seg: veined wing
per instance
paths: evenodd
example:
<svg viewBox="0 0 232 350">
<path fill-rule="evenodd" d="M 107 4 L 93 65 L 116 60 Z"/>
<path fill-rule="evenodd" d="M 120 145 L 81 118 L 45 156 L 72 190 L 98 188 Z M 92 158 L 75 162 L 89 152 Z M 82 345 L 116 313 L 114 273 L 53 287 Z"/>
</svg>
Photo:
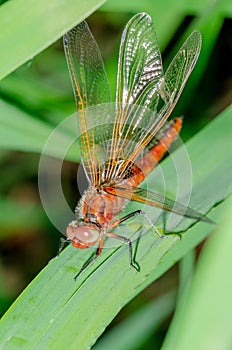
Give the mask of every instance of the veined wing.
<svg viewBox="0 0 232 350">
<path fill-rule="evenodd" d="M 125 185 L 118 186 L 106 187 L 104 189 L 107 193 L 127 199 L 143 203 L 152 206 L 160 208 L 180 215 L 186 217 L 193 219 L 200 220 L 208 223 L 212 223 L 214 222 L 202 214 L 196 211 L 161 194 L 154 192 L 148 191 L 144 189 L 136 187 L 132 188 L 129 188 Z"/>
<path fill-rule="evenodd" d="M 95 105 L 109 103 L 111 100 L 109 85 L 101 55 L 97 45 L 92 35 L 86 22 L 84 21 L 71 30 L 71 31 L 64 35 L 64 48 L 71 78 L 78 111 L 79 140 L 82 157 L 86 171 L 92 183 L 97 183 L 98 181 L 99 163 L 97 146 L 95 141 L 94 128 L 95 121 L 88 116 L 88 108 Z"/>
<path fill-rule="evenodd" d="M 140 135 L 149 124 L 150 115 L 146 115 L 147 110 L 156 110 L 159 100 L 158 86 L 163 76 L 163 69 L 161 55 L 154 27 L 151 19 L 149 15 L 145 13 L 139 13 L 132 18 L 127 24 L 122 35 L 120 47 L 118 67 L 116 97 L 116 121 L 113 132 L 111 152 L 111 159 L 123 158 L 125 161 L 118 170 L 123 176 L 123 168 L 126 168 L 131 159 L 130 155 L 141 135 Z M 110 168 L 107 177 L 111 178 L 112 172 Z"/>
<path fill-rule="evenodd" d="M 177 102 L 188 78 L 197 60 L 201 46 L 201 36 L 199 32 L 195 31 L 189 36 L 176 55 L 164 75 L 163 72 L 161 57 L 156 35 L 151 18 L 145 13 L 141 13 L 134 16 L 128 23 L 123 33 L 120 50 L 118 71 L 117 88 L 117 122 L 114 127 L 112 144 L 113 143 L 111 159 L 116 159 L 119 153 L 123 153 L 123 157 L 125 160 L 120 169 L 121 176 L 124 174 L 129 163 L 134 162 L 143 149 L 151 140 L 164 123 L 169 116 Z M 119 137 L 123 134 L 123 140 Z M 128 146 L 128 139 L 131 141 Z"/>
</svg>

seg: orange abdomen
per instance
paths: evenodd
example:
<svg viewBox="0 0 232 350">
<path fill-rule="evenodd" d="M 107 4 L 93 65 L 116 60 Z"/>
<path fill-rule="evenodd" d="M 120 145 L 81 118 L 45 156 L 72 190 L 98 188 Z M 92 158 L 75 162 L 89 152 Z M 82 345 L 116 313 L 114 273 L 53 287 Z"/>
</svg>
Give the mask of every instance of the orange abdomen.
<svg viewBox="0 0 232 350">
<path fill-rule="evenodd" d="M 140 184 L 139 183 L 143 181 L 147 175 L 147 174 L 151 172 L 157 164 L 163 157 L 169 148 L 171 144 L 176 138 L 181 130 L 182 124 L 182 119 L 183 118 L 179 117 L 174 119 L 165 126 L 158 135 L 156 143 L 152 147 L 143 157 L 136 161 L 134 168 L 133 167 L 134 176 L 128 179 L 127 182 L 131 186 L 136 187 Z"/>
</svg>

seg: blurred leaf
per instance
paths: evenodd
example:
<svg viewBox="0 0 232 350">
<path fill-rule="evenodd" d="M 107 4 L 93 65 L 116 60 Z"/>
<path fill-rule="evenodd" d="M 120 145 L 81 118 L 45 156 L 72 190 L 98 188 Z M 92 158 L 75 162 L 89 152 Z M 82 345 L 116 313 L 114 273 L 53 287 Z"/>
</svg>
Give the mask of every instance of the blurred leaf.
<svg viewBox="0 0 232 350">
<path fill-rule="evenodd" d="M 186 289 L 191 281 L 195 266 L 195 249 L 191 250 L 180 260 L 179 265 L 179 284 L 178 297 L 181 298 L 183 293 Z"/>
<path fill-rule="evenodd" d="M 206 8 L 211 6 L 212 2 L 209 0 L 197 0 L 193 2 L 188 2 L 184 0 L 179 0 L 175 1 L 175 3 L 171 0 L 166 0 L 164 3 L 162 0 L 158 0 L 155 2 L 151 0 L 145 0 L 142 2 L 136 2 L 132 0 L 129 0 L 126 2 L 122 0 L 114 1 L 115 0 L 110 0 L 100 9 L 106 11 L 119 11 L 132 12 L 144 11 L 145 8 L 147 11 L 152 10 L 156 10 L 157 14 L 162 20 L 162 15 L 165 15 L 168 11 L 166 10 L 170 8 L 177 9 L 181 12 L 186 13 L 197 15 L 198 13 L 202 13 Z M 232 8 L 230 0 L 217 0 L 217 5 L 221 12 L 223 16 L 228 17 L 232 17 Z"/>
<path fill-rule="evenodd" d="M 36 343 L 38 349 L 76 348 L 84 350 L 89 349 L 122 307 L 151 283 L 158 278 L 189 251 L 207 237 L 213 227 L 200 221 L 185 232 L 181 241 L 176 236 L 163 240 L 156 238 L 151 234 L 151 230 L 139 240 L 135 259 L 140 263 L 141 270 L 140 274 L 130 267 L 128 259 L 128 247 L 124 246 L 113 249 L 104 249 L 100 257 L 82 273 L 75 282 L 73 278 L 79 269 L 92 253 L 92 250 L 78 251 L 70 245 L 59 257 L 51 262 L 36 278 L 12 306 L 1 320 L 0 335 L 0 347 L 7 349 L 22 347 L 26 350 L 33 348 Z M 218 222 L 228 202 L 223 200 L 232 192 L 231 174 L 232 170 L 231 152 L 232 144 L 231 132 L 232 128 L 232 121 L 231 117 L 232 107 L 230 107 L 208 126 L 187 143 L 190 158 L 193 169 L 194 179 L 193 193 L 194 197 L 193 203 L 197 204 L 197 209 L 203 212 L 218 204 L 210 213 L 210 217 Z M 170 157 L 163 162 L 162 169 L 172 170 L 172 163 Z M 189 219 L 182 219 L 186 223 L 190 223 Z M 155 172 L 150 176 L 155 179 Z M 174 179 L 171 188 L 176 183 Z M 174 154 L 178 154 L 179 149 Z"/>
<path fill-rule="evenodd" d="M 130 0 L 126 2 L 121 0 L 117 1 L 111 0 L 106 3 L 101 9 L 101 11 L 127 12 L 129 13 L 146 12 L 153 18 L 158 35 L 160 47 L 162 51 L 172 37 L 178 27 L 183 20 L 185 15 L 185 11 L 183 10 L 183 6 L 181 7 L 178 2 L 170 2 L 171 11 L 167 11 L 168 6 L 167 2 L 146 0 L 142 2 Z M 167 23 L 171 23 L 171 26 L 167 25 Z"/>
<path fill-rule="evenodd" d="M 74 111 L 75 105 L 71 90 L 69 96 L 59 89 L 61 83 L 57 83 L 58 87 L 54 87 L 48 84 L 46 80 L 41 78 L 40 71 L 33 75 L 32 69 L 18 69 L 17 71 L 11 74 L 0 83 L 0 93 L 3 99 L 10 100 L 12 105 L 17 105 L 26 112 L 35 114 L 42 119 L 43 118 L 49 119 L 49 116 L 53 116 L 50 118 L 55 125 L 61 120 L 65 118 L 67 114 Z M 67 99 L 71 100 L 70 106 L 73 109 L 68 108 Z M 66 72 L 65 70 L 67 81 L 68 81 L 68 71 L 65 64 Z M 58 75 L 58 70 L 56 72 Z"/>
<path fill-rule="evenodd" d="M 209 64 L 210 59 L 223 24 L 224 20 L 218 7 L 218 3 L 212 3 L 212 5 L 207 8 L 207 11 L 205 11 L 198 17 L 193 20 L 187 31 L 185 31 L 182 41 L 195 29 L 199 30 L 202 36 L 202 46 L 198 61 L 194 70 L 189 79 L 186 89 L 184 90 L 177 107 L 175 110 L 176 115 L 181 115 L 186 108 L 186 106 L 190 106 L 191 104 L 192 97 L 202 78 L 205 73 L 206 69 Z M 179 42 L 174 48 L 169 55 L 167 61 L 170 62 L 179 47 Z"/>
<path fill-rule="evenodd" d="M 232 288 L 231 270 L 232 262 L 231 248 L 232 246 L 232 223 L 231 219 L 232 211 L 232 198 L 230 198 L 229 206 L 230 208 L 225 220 L 219 224 L 213 236 L 208 242 L 200 256 L 199 262 L 194 277 L 186 295 L 180 303 L 165 342 L 161 350 L 184 350 L 207 349 L 216 350 L 221 349 L 226 350 L 230 350 L 232 345 L 232 336 L 231 332 L 232 316 L 232 306 L 231 302 Z"/>
<path fill-rule="evenodd" d="M 76 0 L 69 0 L 68 2 L 63 0 L 50 0 L 49 2 L 45 0 L 35 1 L 37 0 L 12 0 L 7 2 L 0 7 L 0 21 L 1 25 L 0 42 L 0 80 L 22 64 L 31 59 L 37 54 L 53 43 L 65 33 L 92 13 L 107 0 L 90 0 L 86 1 Z"/>
<path fill-rule="evenodd" d="M 174 2 L 171 0 L 166 0 L 165 2 L 161 0 L 154 1 L 150 0 L 144 0 L 143 2 L 130 0 L 126 1 L 120 0 L 117 1 L 113 0 L 109 0 L 106 4 L 102 6 L 101 11 L 107 11 L 124 12 L 133 13 L 146 11 L 153 17 L 157 31 L 161 48 L 163 50 L 176 31 L 176 30 L 186 16 L 202 16 L 203 13 L 207 18 L 207 13 L 211 12 L 211 8 L 214 6 L 218 17 L 232 17 L 232 6 L 230 0 L 223 0 L 215 2 L 208 0 L 199 0 L 190 2 L 183 0 L 178 0 Z M 212 26 L 213 22 L 211 22 Z M 215 24 L 217 28 L 216 22 Z"/>
<path fill-rule="evenodd" d="M 68 120 L 64 120 L 64 123 L 57 127 L 59 128 L 54 130 L 54 127 L 31 116 L 17 108 L 5 102 L 1 101 L 0 106 L 0 121 L 1 125 L 0 132 L 0 148 L 11 150 L 18 150 L 26 152 L 31 152 L 44 153 L 51 156 L 63 159 L 66 157 L 68 159 L 78 161 L 78 151 L 77 146 L 74 145 L 66 155 L 66 152 L 73 143 L 76 138 L 77 133 L 76 130 L 75 117 Z M 55 138 L 48 148 L 46 146 L 46 142 L 55 132 Z M 65 129 L 67 122 L 69 127 Z"/>
<path fill-rule="evenodd" d="M 132 350 L 141 349 L 146 340 L 153 334 L 168 317 L 174 309 L 175 301 L 175 293 L 171 292 L 160 297 L 155 300 L 148 303 L 143 306 L 137 311 L 133 313 L 130 317 L 120 323 L 109 330 L 106 335 L 101 338 L 99 342 L 92 348 L 95 350 Z"/>
<path fill-rule="evenodd" d="M 1 229 L 0 234 L 0 240 L 5 237 L 9 237 L 9 232 L 15 233 L 14 229 L 19 229 L 23 232 L 24 228 L 28 232 L 30 228 L 35 228 L 42 227 L 46 221 L 46 218 L 43 211 L 41 207 L 32 203 L 26 203 L 18 202 L 8 199 L 0 198 L 0 210 L 1 214 L 0 219 L 0 225 Z"/>
</svg>

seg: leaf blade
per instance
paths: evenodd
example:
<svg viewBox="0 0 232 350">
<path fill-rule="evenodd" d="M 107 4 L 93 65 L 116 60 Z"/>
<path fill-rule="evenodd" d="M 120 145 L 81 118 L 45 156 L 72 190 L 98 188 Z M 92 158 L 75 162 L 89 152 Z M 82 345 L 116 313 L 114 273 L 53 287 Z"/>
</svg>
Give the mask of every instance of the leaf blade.
<svg viewBox="0 0 232 350">
<path fill-rule="evenodd" d="M 34 0 L 13 0 L 0 7 L 0 21 L 2 28 L 0 40 L 0 49 L 1 53 L 0 64 L 0 79 L 3 78 L 21 65 L 31 59 L 36 55 L 54 42 L 75 25 L 83 20 L 107 0 L 89 0 L 87 3 L 80 0 L 72 0 L 68 2 L 61 0 L 51 0 L 49 3 L 45 0 L 38 1 Z M 24 42 L 22 46 L 22 38 L 24 38 Z"/>
<path fill-rule="evenodd" d="M 37 349 L 47 348 L 52 349 L 64 346 L 75 349 L 76 343 L 82 349 L 89 349 L 104 329 L 124 305 L 142 290 L 166 271 L 178 260 L 205 238 L 212 231 L 212 226 L 202 223 L 198 223 L 190 228 L 181 241 L 176 238 L 163 240 L 155 239 L 151 234 L 146 234 L 140 241 L 136 258 L 141 265 L 141 273 L 136 273 L 130 266 L 128 260 L 128 250 L 126 246 L 120 247 L 112 251 L 107 249 L 102 254 L 97 261 L 81 274 L 76 283 L 73 278 L 79 268 L 87 259 L 92 252 L 84 251 L 76 251 L 73 247 L 69 247 L 56 259 L 49 264 L 22 294 L 1 320 L 0 335 L 0 345 L 7 349 L 23 341 L 24 349 L 30 349 L 33 344 L 38 344 Z M 207 205 L 213 206 L 219 199 L 224 200 L 232 191 L 230 178 L 224 178 L 220 188 L 210 196 L 207 190 L 211 188 L 204 185 L 212 179 L 216 181 L 227 167 L 228 163 L 228 147 L 232 141 L 228 128 L 232 129 L 232 122 L 230 117 L 232 108 L 230 106 L 219 118 L 197 135 L 187 144 L 195 170 L 200 169 L 212 154 L 220 154 L 222 159 L 219 165 L 215 167 L 215 162 L 209 162 L 207 172 L 197 171 L 194 190 L 202 192 L 201 187 L 206 188 L 204 193 L 209 195 L 209 204 L 201 200 L 198 204 L 205 209 Z M 224 211 L 228 200 L 219 205 L 209 214 L 217 222 Z M 211 147 L 204 148 L 205 153 L 199 155 L 197 151 L 207 144 Z M 41 314 L 43 325 L 38 331 L 38 321 L 41 325 Z M 167 160 L 164 164 L 167 168 L 171 162 Z M 201 192 L 196 199 L 201 198 Z"/>
</svg>

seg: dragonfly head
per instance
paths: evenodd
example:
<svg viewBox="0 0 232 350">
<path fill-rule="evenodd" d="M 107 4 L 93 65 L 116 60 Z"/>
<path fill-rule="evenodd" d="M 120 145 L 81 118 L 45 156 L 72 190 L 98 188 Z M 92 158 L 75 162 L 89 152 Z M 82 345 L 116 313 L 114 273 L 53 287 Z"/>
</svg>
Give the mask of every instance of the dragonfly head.
<svg viewBox="0 0 232 350">
<path fill-rule="evenodd" d="M 77 221 L 72 221 L 67 227 L 66 231 L 66 235 L 68 239 L 72 241 L 72 244 L 74 247 L 84 249 L 94 245 L 98 242 L 100 236 L 99 231 L 97 227 L 92 225 L 85 225 L 79 226 Z"/>
</svg>

